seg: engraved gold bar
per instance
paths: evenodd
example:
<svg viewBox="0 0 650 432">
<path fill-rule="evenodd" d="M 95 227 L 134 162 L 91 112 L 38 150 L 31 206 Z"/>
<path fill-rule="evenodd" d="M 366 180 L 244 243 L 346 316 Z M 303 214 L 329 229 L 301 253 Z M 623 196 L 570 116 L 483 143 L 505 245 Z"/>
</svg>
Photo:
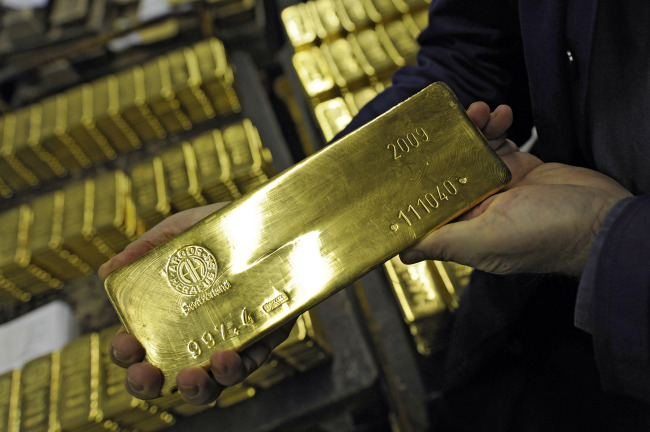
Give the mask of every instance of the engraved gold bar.
<svg viewBox="0 0 650 432">
<path fill-rule="evenodd" d="M 489 147 L 447 86 L 437 82 L 364 126 L 286 171 L 256 190 L 209 216 L 180 235 L 159 246 L 134 262 L 109 275 L 105 284 L 108 295 L 123 324 L 146 347 L 146 360 L 162 369 L 165 378 L 163 395 L 174 387 L 176 372 L 189 365 L 208 366 L 210 353 L 218 349 L 242 349 L 313 306 L 498 190 L 511 179 L 509 171 Z"/>
</svg>

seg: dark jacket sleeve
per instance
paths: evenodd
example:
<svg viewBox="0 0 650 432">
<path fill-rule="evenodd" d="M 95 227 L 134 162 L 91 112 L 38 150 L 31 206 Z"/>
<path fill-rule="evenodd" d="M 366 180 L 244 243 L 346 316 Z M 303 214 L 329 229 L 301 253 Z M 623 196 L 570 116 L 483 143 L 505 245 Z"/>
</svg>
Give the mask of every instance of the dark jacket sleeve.
<svg viewBox="0 0 650 432">
<path fill-rule="evenodd" d="M 351 122 L 337 137 L 345 135 L 434 82 L 442 81 L 451 87 L 465 107 L 477 100 L 486 101 L 492 108 L 507 102 L 519 116 L 515 127 L 522 132 L 524 138 L 529 135 L 531 125 L 528 92 L 516 3 L 508 0 L 433 0 L 429 9 L 429 25 L 418 38 L 420 46 L 416 65 L 401 68 L 392 76 L 392 85 L 364 107 Z"/>
<path fill-rule="evenodd" d="M 584 316 L 576 315 L 576 324 L 593 335 L 596 360 L 604 389 L 634 397 L 650 402 L 650 343 L 649 339 L 650 297 L 650 195 L 626 199 L 613 208 L 601 228 L 582 279 L 578 299 L 577 310 L 582 307 Z"/>
</svg>

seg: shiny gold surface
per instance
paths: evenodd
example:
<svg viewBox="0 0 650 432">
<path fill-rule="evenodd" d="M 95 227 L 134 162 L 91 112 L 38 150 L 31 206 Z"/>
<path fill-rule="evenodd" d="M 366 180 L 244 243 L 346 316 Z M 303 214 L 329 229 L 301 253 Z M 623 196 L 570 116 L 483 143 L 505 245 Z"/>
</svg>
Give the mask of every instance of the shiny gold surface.
<svg viewBox="0 0 650 432">
<path fill-rule="evenodd" d="M 141 341 L 147 353 L 146 360 L 161 368 L 165 377 L 164 394 L 174 387 L 176 373 L 187 365 L 207 365 L 210 353 L 218 349 L 241 349 L 316 304 L 502 187 L 511 178 L 507 168 L 489 148 L 446 85 L 438 83 L 429 87 L 363 127 L 288 170 L 260 188 L 211 215 L 180 235 L 161 245 L 133 263 L 116 271 L 107 278 L 106 288 L 111 301 L 126 328 Z"/>
</svg>

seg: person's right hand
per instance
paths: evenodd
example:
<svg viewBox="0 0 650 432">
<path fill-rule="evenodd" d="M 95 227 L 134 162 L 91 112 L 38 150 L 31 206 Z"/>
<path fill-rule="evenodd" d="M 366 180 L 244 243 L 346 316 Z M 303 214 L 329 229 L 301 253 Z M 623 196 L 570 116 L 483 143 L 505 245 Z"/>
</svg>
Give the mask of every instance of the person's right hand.
<svg viewBox="0 0 650 432">
<path fill-rule="evenodd" d="M 544 163 L 531 154 L 520 152 L 514 144 L 505 138 L 505 133 L 512 121 L 512 113 L 509 107 L 500 106 L 491 114 L 486 103 L 474 103 L 468 110 L 468 114 L 488 139 L 490 144 L 512 172 L 512 181 L 503 191 L 490 197 L 452 223 L 441 227 L 401 254 L 402 261 L 409 264 L 425 259 L 452 261 L 492 273 L 504 274 L 527 273 L 561 273 L 579 277 L 600 226 L 609 210 L 621 199 L 632 195 L 613 179 L 593 170 L 556 163 Z"/>
</svg>

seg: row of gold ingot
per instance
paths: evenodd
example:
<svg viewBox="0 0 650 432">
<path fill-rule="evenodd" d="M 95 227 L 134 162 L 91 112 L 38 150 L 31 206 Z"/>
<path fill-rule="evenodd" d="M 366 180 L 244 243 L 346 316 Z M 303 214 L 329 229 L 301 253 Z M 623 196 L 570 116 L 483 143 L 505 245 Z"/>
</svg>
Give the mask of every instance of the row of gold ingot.
<svg viewBox="0 0 650 432">
<path fill-rule="evenodd" d="M 0 198 L 7 198 L 18 192 L 113 159 L 119 154 L 139 148 L 144 143 L 186 130 L 217 115 L 226 115 L 240 111 L 241 107 L 233 87 L 234 76 L 221 41 L 212 38 L 175 50 L 144 63 L 78 86 L 0 117 Z"/>
<path fill-rule="evenodd" d="M 0 213 L 0 234 L 4 240 L 0 245 L 0 300 L 4 306 L 28 300 L 34 295 L 62 286 L 63 282 L 89 273 L 120 251 L 145 230 L 150 228 L 171 213 L 209 203 L 233 200 L 267 180 L 272 173 L 270 152 L 263 147 L 257 129 L 246 119 L 201 134 L 188 141 L 168 147 L 157 156 L 135 163 L 125 172 L 119 171 L 107 172 L 96 177 L 70 183 L 63 188 L 37 197 L 29 203 Z"/>
<path fill-rule="evenodd" d="M 423 355 L 430 355 L 445 347 L 446 339 L 445 335 L 447 330 L 450 316 L 458 307 L 458 302 L 463 289 L 468 285 L 473 268 L 451 262 L 433 261 L 425 261 L 411 265 L 406 265 L 402 263 L 398 256 L 386 262 L 384 266 L 397 299 L 402 316 L 413 338 L 417 351 Z"/>
<path fill-rule="evenodd" d="M 283 9 L 282 18 L 288 38 L 294 50 L 293 65 L 325 141 L 329 141 L 351 121 L 361 108 L 390 84 L 390 77 L 396 69 L 407 64 L 413 64 L 419 47 L 416 38 L 428 23 L 427 0 L 364 0 L 356 2 L 340 0 L 312 0 Z M 384 264 L 403 317 L 413 337 L 417 352 L 428 356 L 444 347 L 446 330 L 450 314 L 456 309 L 460 292 L 468 282 L 471 268 L 453 263 L 429 261 L 407 266 L 397 257 Z"/>
<path fill-rule="evenodd" d="M 287 35 L 295 51 L 292 58 L 292 63 L 317 122 L 326 141 L 331 140 L 352 118 L 364 105 L 386 87 L 390 86 L 390 78 L 393 72 L 402 66 L 415 63 L 418 46 L 416 38 L 428 23 L 427 0 L 366 0 L 355 2 L 340 0 L 312 0 L 282 10 L 282 17 Z"/>
<path fill-rule="evenodd" d="M 125 388 L 126 370 L 113 364 L 109 355 L 109 343 L 119 327 L 110 327 L 98 333 L 87 334 L 68 343 L 61 351 L 54 352 L 30 361 L 21 368 L 0 376 L 0 432 L 37 431 L 62 432 L 117 431 L 137 431 L 148 432 L 160 430 L 174 424 L 177 416 L 190 416 L 215 405 L 224 408 L 251 398 L 258 391 L 268 388 L 297 373 L 304 372 L 326 361 L 331 355 L 331 349 L 316 311 L 310 311 L 300 316 L 287 339 L 273 351 L 269 359 L 241 383 L 226 389 L 214 404 L 198 407 L 185 403 L 178 393 L 146 402 L 129 395 Z"/>
</svg>

